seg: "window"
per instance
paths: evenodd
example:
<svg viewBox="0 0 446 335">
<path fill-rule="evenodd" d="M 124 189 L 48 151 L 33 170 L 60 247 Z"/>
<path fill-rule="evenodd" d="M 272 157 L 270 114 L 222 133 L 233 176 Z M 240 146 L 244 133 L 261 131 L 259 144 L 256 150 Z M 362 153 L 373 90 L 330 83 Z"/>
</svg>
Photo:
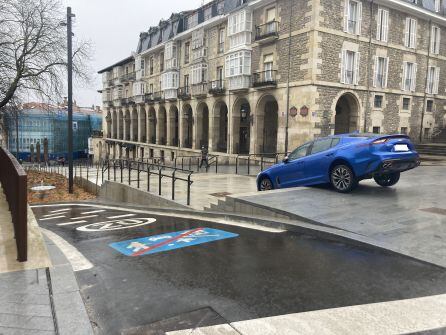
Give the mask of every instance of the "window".
<svg viewBox="0 0 446 335">
<path fill-rule="evenodd" d="M 375 95 L 374 98 L 374 108 L 382 108 L 382 106 L 383 96 L 381 95 Z"/>
<path fill-rule="evenodd" d="M 439 78 L 440 68 L 438 67 L 430 66 L 428 70 L 428 75 L 427 82 L 426 93 L 431 94 L 438 94 L 438 88 Z"/>
<path fill-rule="evenodd" d="M 403 69 L 404 73 L 403 74 L 403 78 L 402 89 L 405 91 L 415 91 L 416 85 L 416 78 L 417 64 L 409 62 L 404 62 L 403 65 Z"/>
<path fill-rule="evenodd" d="M 207 81 L 207 64 L 197 64 L 199 65 L 194 65 L 194 67 L 192 69 L 192 83 L 193 85 L 197 84 L 206 83 Z"/>
<path fill-rule="evenodd" d="M 173 89 L 177 89 L 178 87 L 178 72 L 166 72 L 168 73 L 163 73 L 161 77 L 161 90 Z"/>
<path fill-rule="evenodd" d="M 266 10 L 266 33 L 268 34 L 277 32 L 276 31 L 276 8 L 274 7 Z"/>
<path fill-rule="evenodd" d="M 150 66 L 150 75 L 153 75 L 154 71 L 154 61 L 153 57 L 150 57 L 150 62 L 149 60 Z"/>
<path fill-rule="evenodd" d="M 184 82 L 185 92 L 186 94 L 189 93 L 189 75 L 184 75 Z"/>
<path fill-rule="evenodd" d="M 265 78 L 264 76 L 265 81 L 272 81 L 273 79 L 273 55 L 271 54 L 264 56 L 264 61 L 263 65 L 264 73 Z"/>
<path fill-rule="evenodd" d="M 410 18 L 406 18 L 405 34 L 404 45 L 409 48 L 416 48 L 416 40 L 417 34 L 416 36 L 417 30 L 417 23 L 416 19 Z"/>
<path fill-rule="evenodd" d="M 224 51 L 225 33 L 225 32 L 224 28 L 220 28 L 218 34 L 218 53 L 223 53 Z"/>
<path fill-rule="evenodd" d="M 377 31 L 376 38 L 378 41 L 387 42 L 388 40 L 388 25 L 389 11 L 381 8 L 378 9 Z"/>
<path fill-rule="evenodd" d="M 380 127 L 376 126 L 377 127 L 373 127 L 372 132 L 375 134 L 380 134 Z"/>
<path fill-rule="evenodd" d="M 190 60 L 190 42 L 186 42 L 185 44 L 184 61 L 185 64 L 188 64 Z"/>
<path fill-rule="evenodd" d="M 229 38 L 229 44 L 231 49 L 243 45 L 250 44 L 251 40 L 252 20 L 252 13 L 245 9 L 239 11 L 232 14 L 228 17 L 228 29 L 227 33 Z"/>
<path fill-rule="evenodd" d="M 441 7 L 441 1 L 439 0 L 434 0 L 434 8 L 435 12 L 439 12 Z"/>
<path fill-rule="evenodd" d="M 331 148 L 332 143 L 332 139 L 330 138 L 326 138 L 328 139 L 324 139 L 318 140 L 314 142 L 311 150 L 311 154 L 314 154 L 325 151 Z"/>
<path fill-rule="evenodd" d="M 389 58 L 387 57 L 375 57 L 375 72 L 373 80 L 373 86 L 376 87 L 385 88 L 387 85 L 387 80 L 388 66 Z"/>
<path fill-rule="evenodd" d="M 410 98 L 405 97 L 403 98 L 403 102 L 402 106 L 403 105 L 402 109 L 405 110 L 410 110 Z"/>
<path fill-rule="evenodd" d="M 164 52 L 161 52 L 159 57 L 160 65 L 160 72 L 164 71 Z"/>
<path fill-rule="evenodd" d="M 141 59 L 140 64 L 140 66 L 143 73 L 145 68 L 145 63 L 144 59 Z"/>
<path fill-rule="evenodd" d="M 343 50 L 342 53 L 341 76 L 341 83 L 348 84 L 353 84 L 357 85 L 359 81 L 359 69 L 360 53 L 348 50 Z"/>
<path fill-rule="evenodd" d="M 407 135 L 408 132 L 408 128 L 406 127 L 401 127 L 400 132 L 402 134 Z"/>
<path fill-rule="evenodd" d="M 304 157 L 307 155 L 307 152 L 311 144 L 311 142 L 309 143 L 307 143 L 297 148 L 292 152 L 290 153 L 288 157 L 290 161 L 295 160 L 299 158 Z"/>
<path fill-rule="evenodd" d="M 145 85 L 146 84 L 142 83 L 140 85 L 140 94 L 143 95 L 145 94 Z"/>
<path fill-rule="evenodd" d="M 154 89 L 153 84 L 150 84 L 149 86 L 149 90 L 150 92 L 148 93 L 153 94 L 154 93 Z"/>
<path fill-rule="evenodd" d="M 426 112 L 432 112 L 433 110 L 433 100 L 427 100 L 426 103 Z"/>
<path fill-rule="evenodd" d="M 230 77 L 242 75 L 251 75 L 251 53 L 246 51 L 241 51 L 239 52 L 233 53 L 227 56 L 225 60 L 226 66 L 225 64 L 226 70 L 226 77 Z"/>
<path fill-rule="evenodd" d="M 440 32 L 441 32 L 440 28 L 436 26 L 432 26 L 431 35 L 431 47 L 430 45 L 431 50 L 430 50 L 432 54 L 439 54 L 440 48 Z"/>
<path fill-rule="evenodd" d="M 224 77 L 223 72 L 223 68 L 224 67 L 221 66 L 217 67 L 217 79 L 220 84 L 220 86 L 222 82 Z"/>
<path fill-rule="evenodd" d="M 351 0 L 346 0 L 344 10 L 344 31 L 352 34 L 361 35 L 362 8 L 362 4 L 363 3 Z"/>
</svg>

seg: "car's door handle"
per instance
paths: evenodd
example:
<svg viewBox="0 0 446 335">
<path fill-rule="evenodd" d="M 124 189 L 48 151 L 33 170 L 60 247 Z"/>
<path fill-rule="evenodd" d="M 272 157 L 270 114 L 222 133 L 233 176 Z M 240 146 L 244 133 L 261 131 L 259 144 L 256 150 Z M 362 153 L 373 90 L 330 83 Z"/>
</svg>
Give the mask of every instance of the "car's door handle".
<svg viewBox="0 0 446 335">
<path fill-rule="evenodd" d="M 327 157 L 329 157 L 334 155 L 334 153 L 330 153 L 325 155 Z"/>
</svg>

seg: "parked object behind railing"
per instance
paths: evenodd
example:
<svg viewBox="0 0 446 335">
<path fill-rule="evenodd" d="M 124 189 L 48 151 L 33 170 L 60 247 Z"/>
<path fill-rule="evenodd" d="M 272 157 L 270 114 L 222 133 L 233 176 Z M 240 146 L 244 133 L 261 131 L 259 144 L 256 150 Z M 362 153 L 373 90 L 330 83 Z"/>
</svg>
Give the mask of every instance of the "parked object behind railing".
<svg viewBox="0 0 446 335">
<path fill-rule="evenodd" d="M 13 155 L 6 150 L 0 147 L 0 181 L 8 203 L 12 218 L 17 248 L 18 261 L 23 262 L 27 260 L 27 176 L 25 171 Z"/>
</svg>

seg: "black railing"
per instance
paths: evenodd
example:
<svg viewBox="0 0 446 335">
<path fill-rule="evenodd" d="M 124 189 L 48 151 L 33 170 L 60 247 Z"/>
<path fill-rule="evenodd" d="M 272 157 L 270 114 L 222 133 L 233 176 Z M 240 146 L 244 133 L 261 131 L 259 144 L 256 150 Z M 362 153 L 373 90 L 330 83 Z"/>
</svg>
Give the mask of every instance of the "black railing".
<svg viewBox="0 0 446 335">
<path fill-rule="evenodd" d="M 210 84 L 209 89 L 209 93 L 214 95 L 218 95 L 226 93 L 225 92 L 225 84 L 224 80 L 220 79 L 220 80 L 211 81 Z"/>
<path fill-rule="evenodd" d="M 279 22 L 277 21 L 273 21 L 257 26 L 256 27 L 256 33 L 255 40 L 257 41 L 272 37 L 276 37 L 276 39 L 279 35 Z"/>
<path fill-rule="evenodd" d="M 178 98 L 184 100 L 189 100 L 191 97 L 191 93 L 189 85 L 184 87 L 180 87 L 177 94 Z"/>
<path fill-rule="evenodd" d="M 145 94 L 144 95 L 144 100 L 146 103 L 150 103 L 154 102 L 153 98 L 153 94 L 151 93 L 147 93 Z"/>
<path fill-rule="evenodd" d="M 182 170 L 186 167 L 188 170 L 192 170 L 195 166 L 197 172 L 201 171 L 200 170 L 201 160 L 202 160 L 201 155 L 192 155 L 188 156 L 178 156 L 174 158 L 173 165 L 174 167 L 181 166 Z M 215 173 L 218 173 L 218 155 L 213 155 L 209 154 L 208 157 L 208 163 L 205 167 L 207 173 L 209 169 L 213 164 L 215 167 Z"/>
<path fill-rule="evenodd" d="M 277 86 L 276 75 L 277 71 L 275 70 L 268 70 L 266 71 L 258 72 L 253 74 L 252 78 L 253 82 L 253 87 L 273 86 Z"/>
<path fill-rule="evenodd" d="M 18 257 L 17 258 L 19 262 L 27 261 L 27 230 L 27 175 L 25 171 L 13 155 L 6 150 L 0 147 L 0 181 L 8 203 L 11 214 L 15 237 Z"/>
<path fill-rule="evenodd" d="M 171 179 L 171 199 L 175 201 L 176 185 L 176 181 L 182 181 L 186 183 L 187 191 L 187 205 L 190 205 L 191 195 L 191 186 L 193 182 L 191 176 L 194 172 L 190 170 L 164 165 L 164 157 L 135 160 L 125 159 L 111 159 L 103 161 L 102 171 L 103 181 L 106 176 L 108 180 L 123 183 L 127 182 L 130 187 L 134 181 L 138 189 L 141 187 L 141 174 L 146 174 L 147 178 L 147 192 L 151 192 L 151 177 L 156 176 L 158 183 L 158 195 L 162 195 L 163 186 L 162 182 L 163 178 Z M 136 170 L 136 179 L 133 179 L 132 172 Z"/>
<path fill-rule="evenodd" d="M 236 160 L 236 174 L 239 174 L 240 167 L 243 161 L 247 167 L 247 174 L 250 174 L 253 166 L 258 168 L 259 166 L 260 170 L 255 170 L 255 174 L 262 171 L 267 167 L 271 166 L 278 163 L 280 159 L 286 157 L 288 153 L 260 153 L 256 154 L 243 154 L 237 155 Z"/>
<path fill-rule="evenodd" d="M 121 81 L 128 81 L 135 80 L 136 78 L 136 74 L 135 72 L 131 72 L 129 73 L 123 74 L 121 77 Z"/>
<path fill-rule="evenodd" d="M 162 91 L 158 91 L 153 93 L 153 100 L 157 102 L 165 101 L 164 100 L 164 92 Z"/>
<path fill-rule="evenodd" d="M 196 97 L 199 96 L 206 96 L 208 92 L 208 83 L 206 82 L 202 82 L 204 83 L 194 84 L 192 86 L 192 95 Z"/>
</svg>

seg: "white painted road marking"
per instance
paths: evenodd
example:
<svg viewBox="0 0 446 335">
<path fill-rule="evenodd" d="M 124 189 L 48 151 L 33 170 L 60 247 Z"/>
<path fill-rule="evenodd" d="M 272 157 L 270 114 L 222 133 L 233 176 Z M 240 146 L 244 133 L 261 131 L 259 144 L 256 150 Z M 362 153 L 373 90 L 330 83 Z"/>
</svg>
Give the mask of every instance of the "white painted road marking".
<svg viewBox="0 0 446 335">
<path fill-rule="evenodd" d="M 137 214 L 124 214 L 126 215 L 122 215 L 112 216 L 108 217 L 108 219 L 114 219 L 128 217 L 134 216 Z"/>
<path fill-rule="evenodd" d="M 59 226 L 74 225 L 72 224 L 84 223 L 88 221 L 82 220 L 80 220 L 78 221 L 69 222 L 56 224 Z"/>
<path fill-rule="evenodd" d="M 70 218 L 72 220 L 86 219 L 87 218 L 97 217 L 99 215 L 88 215 L 90 216 L 85 216 Z"/>
<path fill-rule="evenodd" d="M 68 211 L 71 209 L 69 208 L 67 209 L 62 209 L 50 211 L 52 213 L 56 213 Z"/>
<path fill-rule="evenodd" d="M 126 229 L 140 226 L 150 224 L 157 220 L 154 218 L 133 218 L 131 219 L 113 220 L 95 223 L 90 224 L 76 228 L 76 230 L 83 231 L 91 232 L 104 231 L 115 230 Z"/>
<path fill-rule="evenodd" d="M 86 270 L 93 268 L 93 264 L 80 253 L 77 249 L 62 238 L 58 235 L 41 227 L 40 228 L 45 235 L 54 242 L 55 245 L 62 251 L 69 261 L 73 269 L 73 271 L 77 271 Z"/>
<path fill-rule="evenodd" d="M 39 221 L 49 220 L 61 218 L 65 218 L 66 216 L 64 215 L 60 215 L 62 216 L 57 216 L 46 218 L 39 219 Z"/>
<path fill-rule="evenodd" d="M 104 209 L 100 210 L 97 210 L 85 212 L 82 212 L 81 215 L 90 214 L 98 213 L 102 212 L 106 212 L 105 211 Z"/>
</svg>

